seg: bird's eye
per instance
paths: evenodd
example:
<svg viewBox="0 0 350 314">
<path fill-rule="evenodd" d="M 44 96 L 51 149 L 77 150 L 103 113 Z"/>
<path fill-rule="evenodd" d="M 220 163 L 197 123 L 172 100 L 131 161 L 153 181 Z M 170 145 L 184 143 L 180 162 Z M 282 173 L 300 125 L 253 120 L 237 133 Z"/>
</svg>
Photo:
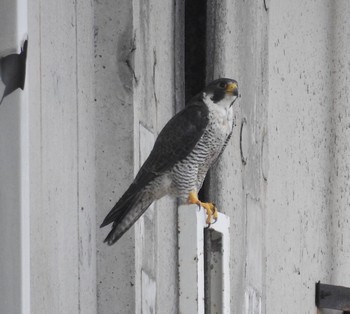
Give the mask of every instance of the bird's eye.
<svg viewBox="0 0 350 314">
<path fill-rule="evenodd" d="M 228 85 L 224 82 L 220 82 L 219 85 L 219 87 L 225 89 L 227 86 Z"/>
</svg>

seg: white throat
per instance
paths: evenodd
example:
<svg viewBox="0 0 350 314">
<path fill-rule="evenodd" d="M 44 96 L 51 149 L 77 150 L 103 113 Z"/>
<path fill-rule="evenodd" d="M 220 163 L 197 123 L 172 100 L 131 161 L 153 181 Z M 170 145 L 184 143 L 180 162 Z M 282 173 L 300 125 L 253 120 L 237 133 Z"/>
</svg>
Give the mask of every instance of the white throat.
<svg viewBox="0 0 350 314">
<path fill-rule="evenodd" d="M 232 128 L 232 124 L 234 116 L 232 102 L 235 100 L 230 96 L 226 95 L 220 102 L 216 103 L 214 103 L 211 98 L 213 96 L 210 94 L 203 93 L 203 100 L 208 107 L 210 113 L 212 113 L 219 121 L 219 123 L 230 129 Z"/>
</svg>

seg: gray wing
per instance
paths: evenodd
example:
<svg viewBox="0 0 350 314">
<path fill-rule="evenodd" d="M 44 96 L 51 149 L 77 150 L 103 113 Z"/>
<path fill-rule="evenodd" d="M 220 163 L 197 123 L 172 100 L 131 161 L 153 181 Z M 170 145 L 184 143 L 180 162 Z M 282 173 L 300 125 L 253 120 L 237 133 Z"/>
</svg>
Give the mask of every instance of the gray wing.
<svg viewBox="0 0 350 314">
<path fill-rule="evenodd" d="M 161 131 L 149 156 L 140 170 L 140 175 L 141 177 L 144 171 L 156 174 L 161 174 L 173 167 L 175 163 L 189 155 L 203 134 L 208 123 L 208 108 L 203 102 L 197 102 L 194 104 L 190 105 L 173 117 Z M 136 180 L 139 179 L 137 175 Z"/>
<path fill-rule="evenodd" d="M 192 150 L 203 134 L 208 123 L 208 108 L 202 101 L 192 101 L 188 106 L 173 117 L 164 127 L 157 138 L 154 146 L 149 156 L 139 171 L 133 182 L 125 193 L 108 214 L 101 225 L 101 227 L 114 222 L 113 229 L 119 224 L 128 213 L 139 201 L 144 187 L 148 184 L 156 177 L 171 169 L 176 162 L 185 158 Z M 140 211 L 144 212 L 149 205 Z M 134 220 L 129 227 L 135 222 Z"/>
</svg>

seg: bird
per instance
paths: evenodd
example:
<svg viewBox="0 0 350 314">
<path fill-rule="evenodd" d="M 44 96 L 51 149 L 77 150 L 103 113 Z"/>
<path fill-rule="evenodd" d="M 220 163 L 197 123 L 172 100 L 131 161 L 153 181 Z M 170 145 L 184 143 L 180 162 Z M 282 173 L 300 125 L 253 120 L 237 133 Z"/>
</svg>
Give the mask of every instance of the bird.
<svg viewBox="0 0 350 314">
<path fill-rule="evenodd" d="M 5 89 L 2 97 L 0 101 L 0 105 L 6 96 L 14 91 L 18 88 L 24 89 L 26 66 L 28 40 L 25 40 L 21 49 L 20 54 L 11 54 L 4 57 L 0 58 L 0 73 L 1 79 L 5 86 Z"/>
<path fill-rule="evenodd" d="M 185 108 L 172 117 L 160 132 L 148 157 L 141 167 L 132 183 L 110 211 L 101 224 L 101 228 L 112 223 L 112 228 L 103 242 L 112 245 L 121 238 L 126 231 L 134 224 L 154 201 L 166 195 L 177 197 L 181 204 L 197 204 L 205 209 L 207 216 L 206 221 L 208 225 L 218 218 L 218 212 L 216 206 L 212 203 L 201 202 L 198 198 L 198 193 L 202 185 L 208 170 L 215 163 L 222 153 L 230 140 L 234 125 L 234 118 L 233 105 L 239 96 L 238 89 L 238 84 L 236 80 L 227 78 L 220 78 L 211 82 L 199 93 L 189 100 Z"/>
</svg>

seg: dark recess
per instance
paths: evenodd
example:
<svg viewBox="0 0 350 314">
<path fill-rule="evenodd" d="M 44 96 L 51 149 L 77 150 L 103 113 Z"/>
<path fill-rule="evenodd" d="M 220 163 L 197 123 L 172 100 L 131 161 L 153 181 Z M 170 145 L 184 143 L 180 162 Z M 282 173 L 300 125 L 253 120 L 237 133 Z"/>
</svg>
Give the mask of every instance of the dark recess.
<svg viewBox="0 0 350 314">
<path fill-rule="evenodd" d="M 186 103 L 206 86 L 207 53 L 207 44 L 206 40 L 207 36 L 207 1 L 197 0 L 190 1 L 188 0 L 185 3 L 185 95 Z M 199 199 L 203 201 L 209 201 L 209 189 L 210 173 L 208 172 L 202 188 L 199 192 Z"/>
<path fill-rule="evenodd" d="M 206 1 L 198 0 L 193 0 L 191 1 L 187 0 L 185 3 L 185 96 L 186 102 L 203 89 L 206 83 L 206 30 L 207 18 L 206 14 L 207 10 L 207 6 Z"/>
<path fill-rule="evenodd" d="M 186 103 L 194 96 L 200 92 L 206 86 L 207 60 L 207 1 L 199 0 L 185 0 L 185 83 L 185 97 Z M 205 314 L 210 314 L 210 256 L 207 252 L 204 257 L 205 271 Z M 199 194 L 199 199 L 206 202 L 209 202 L 210 182 L 210 171 L 207 175 Z M 204 233 L 206 246 L 207 250 L 210 251 L 210 232 L 207 228 Z"/>
</svg>

